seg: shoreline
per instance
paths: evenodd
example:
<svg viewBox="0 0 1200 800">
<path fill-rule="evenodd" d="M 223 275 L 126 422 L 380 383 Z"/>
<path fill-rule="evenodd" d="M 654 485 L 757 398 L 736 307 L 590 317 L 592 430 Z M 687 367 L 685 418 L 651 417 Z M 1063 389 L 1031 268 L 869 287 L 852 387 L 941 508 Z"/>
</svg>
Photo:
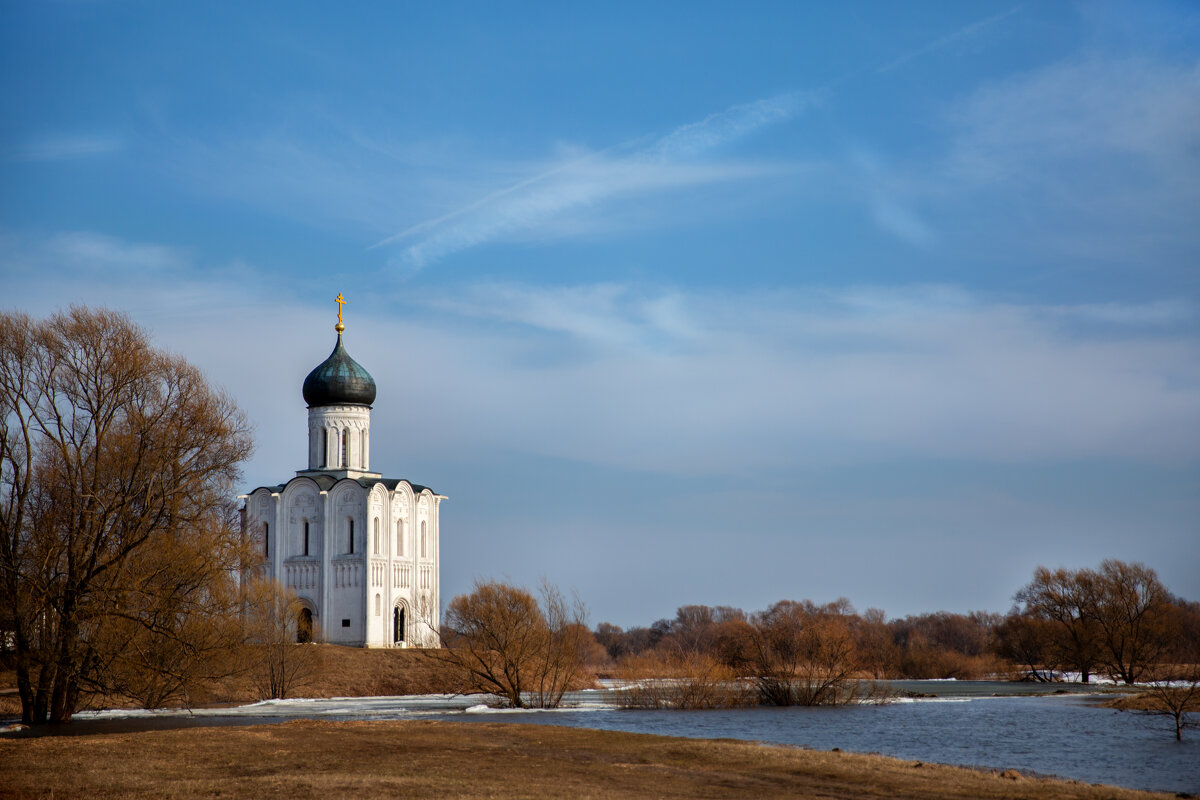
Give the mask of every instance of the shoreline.
<svg viewBox="0 0 1200 800">
<path fill-rule="evenodd" d="M 125 704 L 80 710 L 66 726 L 24 726 L 16 716 L 0 717 L 0 737 L 75 735 L 72 726 L 90 727 L 109 722 L 111 727 L 129 726 L 121 732 L 179 727 L 228 726 L 245 719 L 250 724 L 269 724 L 309 718 L 315 713 L 335 717 L 338 703 L 353 706 L 345 711 L 345 716 L 369 721 L 372 710 L 414 715 L 470 713 L 469 709 L 487 708 L 491 714 L 515 714 L 543 712 L 576 712 L 594 710 L 647 710 L 619 704 L 610 695 L 623 689 L 623 685 L 608 685 L 598 688 L 570 691 L 571 698 L 555 709 L 515 709 L 493 702 L 501 699 L 493 694 L 448 692 L 362 695 L 358 694 L 309 696 L 243 702 L 227 700 L 189 706 L 175 704 L 149 710 Z M 1075 683 L 1050 689 L 1044 685 L 997 681 L 959 681 L 949 679 L 932 681 L 897 680 L 892 683 L 923 684 L 923 688 L 944 687 L 945 691 L 899 691 L 883 701 L 861 700 L 846 704 L 867 706 L 1012 697 L 1038 697 L 1075 696 L 1116 708 L 1136 695 L 1126 690 Z M 989 687 L 1006 686 L 1008 691 L 963 691 L 962 687 L 974 684 Z M 758 704 L 725 708 L 717 710 L 749 710 L 767 708 Z M 363 704 L 382 704 L 390 708 L 364 708 Z M 668 712 L 706 709 L 655 709 Z M 174 726 L 166 724 L 173 720 L 188 722 Z"/>
</svg>

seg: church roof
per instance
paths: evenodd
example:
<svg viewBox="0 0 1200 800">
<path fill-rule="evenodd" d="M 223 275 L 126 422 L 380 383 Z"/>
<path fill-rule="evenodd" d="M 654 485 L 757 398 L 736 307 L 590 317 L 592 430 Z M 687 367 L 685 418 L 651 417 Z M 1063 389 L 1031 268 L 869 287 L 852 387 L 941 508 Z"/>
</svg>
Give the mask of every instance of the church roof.
<svg viewBox="0 0 1200 800">
<path fill-rule="evenodd" d="M 344 347 L 339 333 L 336 345 L 329 357 L 310 372 L 303 382 L 303 397 L 309 407 L 350 404 L 371 406 L 376 397 L 376 384 L 371 375 L 349 355 Z"/>
<path fill-rule="evenodd" d="M 419 495 L 427 490 L 437 496 L 436 491 L 429 487 L 414 483 L 406 479 L 386 478 L 362 478 L 350 479 L 318 474 L 294 477 L 285 483 L 272 486 L 258 487 L 247 494 L 252 494 L 260 489 L 264 488 L 274 494 L 282 493 L 291 482 L 304 478 L 316 482 L 322 491 L 328 491 L 342 480 L 352 480 L 364 488 L 369 490 L 376 484 L 382 484 L 390 491 L 394 491 L 400 483 L 408 483 L 414 495 Z"/>
</svg>

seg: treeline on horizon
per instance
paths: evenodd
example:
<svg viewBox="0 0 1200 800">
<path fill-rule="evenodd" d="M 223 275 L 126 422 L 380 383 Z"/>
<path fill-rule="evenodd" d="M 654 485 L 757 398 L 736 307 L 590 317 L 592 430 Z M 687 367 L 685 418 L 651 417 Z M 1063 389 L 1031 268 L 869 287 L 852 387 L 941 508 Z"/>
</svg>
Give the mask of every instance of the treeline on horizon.
<svg viewBox="0 0 1200 800">
<path fill-rule="evenodd" d="M 709 669 L 737 674 L 758 674 L 820 667 L 821 675 L 881 679 L 977 679 L 996 676 L 1046 682 L 1074 672 L 1084 683 L 1099 675 L 1125 684 L 1169 676 L 1175 666 L 1200 663 L 1200 603 L 1172 595 L 1150 567 L 1108 559 L 1095 569 L 1036 569 L 1032 581 L 1015 592 L 1013 608 L 1005 614 L 977 610 L 966 614 L 939 611 L 888 620 L 883 610 L 872 608 L 859 614 L 847 598 L 819 605 L 809 600 L 782 600 L 761 611 L 748 612 L 731 606 L 682 605 L 673 617 L 626 629 L 603 621 L 592 631 L 596 644 L 587 655 L 588 666 L 599 675 L 667 675 Z"/>
</svg>

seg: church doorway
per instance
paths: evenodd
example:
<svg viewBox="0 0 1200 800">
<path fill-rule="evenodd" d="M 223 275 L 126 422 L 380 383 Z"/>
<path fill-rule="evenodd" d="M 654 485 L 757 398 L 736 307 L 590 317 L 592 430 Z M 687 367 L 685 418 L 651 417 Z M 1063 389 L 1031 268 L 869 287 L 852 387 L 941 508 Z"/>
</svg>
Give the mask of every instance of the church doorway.
<svg viewBox="0 0 1200 800">
<path fill-rule="evenodd" d="M 302 608 L 299 613 L 297 619 L 297 630 L 296 639 L 297 643 L 306 643 L 311 642 L 313 633 L 313 620 L 312 611 L 307 608 Z"/>
<path fill-rule="evenodd" d="M 405 611 L 402 607 L 398 606 L 394 608 L 393 621 L 393 643 L 399 645 L 405 643 Z"/>
</svg>

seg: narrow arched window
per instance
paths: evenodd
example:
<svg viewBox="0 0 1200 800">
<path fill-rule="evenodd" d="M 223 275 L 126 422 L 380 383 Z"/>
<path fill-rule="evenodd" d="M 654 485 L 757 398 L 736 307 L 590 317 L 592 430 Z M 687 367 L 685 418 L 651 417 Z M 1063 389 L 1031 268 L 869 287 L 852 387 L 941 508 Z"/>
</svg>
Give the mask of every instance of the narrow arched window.
<svg viewBox="0 0 1200 800">
<path fill-rule="evenodd" d="M 427 557 L 427 533 L 426 522 L 422 520 L 420 531 L 421 531 L 420 540 L 420 554 L 422 558 Z"/>
<path fill-rule="evenodd" d="M 352 518 L 348 520 L 348 553 L 353 554 L 354 552 L 354 521 Z"/>
<path fill-rule="evenodd" d="M 380 617 L 381 613 L 381 596 L 378 594 L 376 594 L 375 599 L 375 615 Z"/>
<path fill-rule="evenodd" d="M 396 556 L 403 556 L 404 552 L 403 521 L 397 520 L 395 524 L 396 542 Z"/>
<path fill-rule="evenodd" d="M 373 552 L 376 556 L 380 554 L 380 522 L 377 517 L 373 522 Z"/>
<path fill-rule="evenodd" d="M 342 435 L 341 460 L 341 466 L 344 470 L 349 468 L 349 433 L 348 429 L 344 429 Z"/>
<path fill-rule="evenodd" d="M 310 553 L 309 523 L 306 519 L 303 523 L 303 555 L 307 557 Z"/>
<path fill-rule="evenodd" d="M 322 431 L 322 440 L 320 462 L 322 468 L 328 467 L 329 447 L 329 432 L 327 428 L 323 428 Z"/>
<path fill-rule="evenodd" d="M 263 524 L 263 533 L 264 555 L 269 556 L 269 524 L 265 522 Z"/>
</svg>

